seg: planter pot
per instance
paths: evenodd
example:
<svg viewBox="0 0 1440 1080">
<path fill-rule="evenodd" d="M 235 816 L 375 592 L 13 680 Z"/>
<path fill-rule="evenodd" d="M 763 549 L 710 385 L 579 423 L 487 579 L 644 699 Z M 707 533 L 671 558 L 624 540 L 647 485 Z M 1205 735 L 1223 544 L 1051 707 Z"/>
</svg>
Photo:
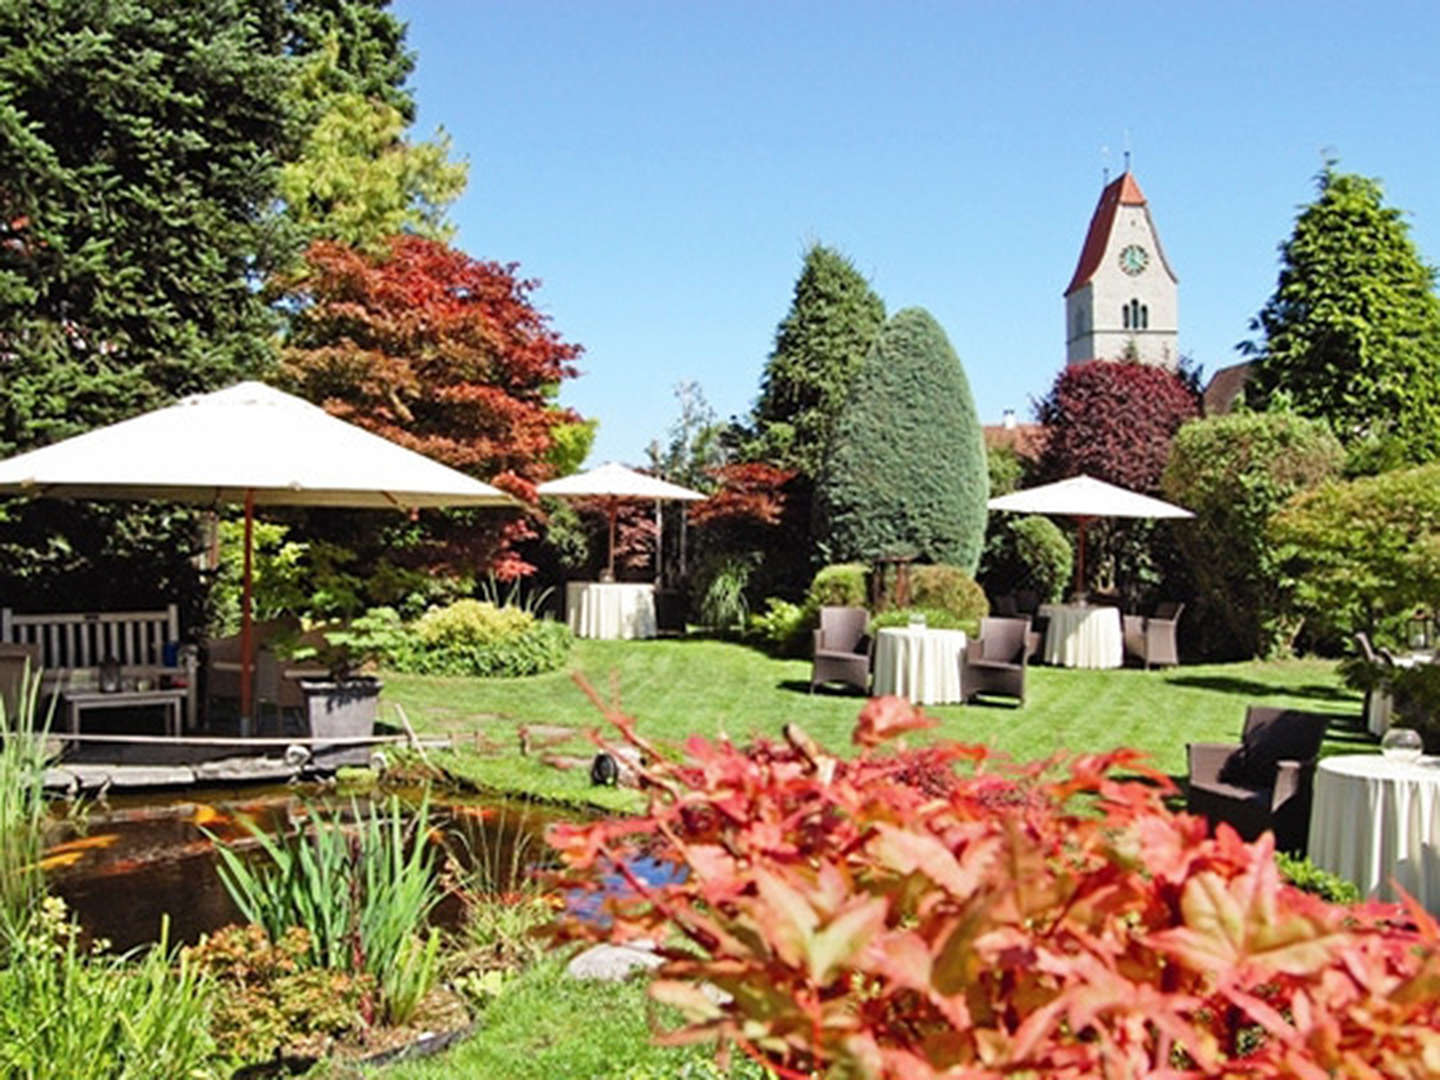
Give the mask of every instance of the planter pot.
<svg viewBox="0 0 1440 1080">
<path fill-rule="evenodd" d="M 309 734 L 315 738 L 361 738 L 373 735 L 378 712 L 378 698 L 383 685 L 380 680 L 369 677 L 357 677 L 339 680 L 317 679 L 300 679 L 299 683 L 307 702 Z"/>
</svg>

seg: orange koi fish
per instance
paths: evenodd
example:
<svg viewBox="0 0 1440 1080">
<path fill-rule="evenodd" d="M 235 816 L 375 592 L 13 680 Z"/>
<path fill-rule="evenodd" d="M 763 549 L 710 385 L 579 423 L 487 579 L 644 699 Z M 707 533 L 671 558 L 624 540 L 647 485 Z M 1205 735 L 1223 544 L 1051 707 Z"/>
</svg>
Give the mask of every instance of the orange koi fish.
<svg viewBox="0 0 1440 1080">
<path fill-rule="evenodd" d="M 46 853 L 47 858 L 74 853 L 83 853 L 87 851 L 107 848 L 115 844 L 119 839 L 119 834 L 112 833 L 79 838 L 57 844 L 49 848 Z"/>
</svg>

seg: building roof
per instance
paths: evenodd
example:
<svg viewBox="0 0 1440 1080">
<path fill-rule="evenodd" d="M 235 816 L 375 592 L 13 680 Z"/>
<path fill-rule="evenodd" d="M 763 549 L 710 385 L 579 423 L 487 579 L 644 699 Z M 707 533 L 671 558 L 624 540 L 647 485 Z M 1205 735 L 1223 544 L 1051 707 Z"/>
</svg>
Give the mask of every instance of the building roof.
<svg viewBox="0 0 1440 1080">
<path fill-rule="evenodd" d="M 1246 362 L 1233 365 L 1216 371 L 1203 392 L 1202 402 L 1204 416 L 1219 416 L 1229 413 L 1242 393 L 1251 369 L 1251 363 Z"/>
<path fill-rule="evenodd" d="M 1091 221 L 1075 272 L 1063 295 L 1068 296 L 1089 281 L 1103 258 L 1113 226 L 1117 209 L 1122 205 L 1146 206 L 1147 202 L 1132 173 L 1127 170 L 1104 188 Z"/>
<path fill-rule="evenodd" d="M 999 425 L 987 425 L 983 427 L 983 435 L 987 449 L 1006 448 L 1013 450 L 1017 455 L 1028 460 L 1038 460 L 1044 451 L 1048 438 L 1048 429 L 1042 424 L 1017 424 L 1013 426 Z"/>
</svg>

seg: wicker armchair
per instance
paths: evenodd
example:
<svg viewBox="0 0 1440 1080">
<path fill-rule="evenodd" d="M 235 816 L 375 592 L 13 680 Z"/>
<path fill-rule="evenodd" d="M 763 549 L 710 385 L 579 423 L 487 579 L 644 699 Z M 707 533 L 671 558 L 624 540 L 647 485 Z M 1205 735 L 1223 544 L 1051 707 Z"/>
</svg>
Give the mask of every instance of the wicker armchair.
<svg viewBox="0 0 1440 1080">
<path fill-rule="evenodd" d="M 1017 697 L 1023 706 L 1025 690 L 1025 674 L 1029 660 L 1039 646 L 1039 635 L 1030 631 L 1030 618 L 982 618 L 979 638 L 968 643 L 961 670 L 961 697 L 967 703 L 980 693 Z"/>
<path fill-rule="evenodd" d="M 1140 658 L 1146 669 L 1154 665 L 1179 665 L 1177 638 L 1178 621 L 1185 605 L 1181 603 L 1166 602 L 1158 605 L 1153 616 L 1127 615 L 1123 616 L 1125 653 Z"/>
<path fill-rule="evenodd" d="M 871 644 L 865 633 L 869 618 L 865 608 L 843 607 L 822 607 L 820 611 L 820 627 L 814 633 L 814 653 L 810 691 L 814 692 L 817 685 L 834 681 L 843 682 L 865 693 L 869 690 L 871 659 Z"/>
<path fill-rule="evenodd" d="M 1251 705 L 1247 709 L 1241 743 L 1188 743 L 1189 776 L 1187 810 L 1206 817 L 1213 828 L 1220 821 L 1228 822 L 1245 840 L 1253 840 L 1268 829 L 1274 831 L 1278 850 L 1303 851 L 1309 824 L 1313 771 L 1330 717 L 1301 711 Z"/>
</svg>

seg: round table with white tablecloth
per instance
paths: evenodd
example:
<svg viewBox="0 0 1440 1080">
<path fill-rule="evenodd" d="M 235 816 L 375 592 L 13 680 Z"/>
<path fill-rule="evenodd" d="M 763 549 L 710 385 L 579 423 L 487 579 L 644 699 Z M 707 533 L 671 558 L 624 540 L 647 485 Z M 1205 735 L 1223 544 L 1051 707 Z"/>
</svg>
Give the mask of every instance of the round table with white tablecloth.
<svg viewBox="0 0 1440 1080">
<path fill-rule="evenodd" d="M 1072 668 L 1120 668 L 1123 664 L 1123 639 L 1120 612 L 1116 607 L 1079 604 L 1044 604 L 1039 607 L 1038 614 L 1049 619 L 1044 646 L 1044 658 L 1047 663 Z"/>
<path fill-rule="evenodd" d="M 875 696 L 898 695 L 918 705 L 961 702 L 961 666 L 967 639 L 963 631 L 912 626 L 883 628 L 876 634 L 872 692 Z"/>
<path fill-rule="evenodd" d="M 1307 849 L 1308 857 L 1317 865 L 1357 884 L 1365 896 L 1389 900 L 1398 898 L 1392 881 L 1414 896 L 1427 910 L 1440 915 L 1440 758 L 1423 758 L 1417 762 L 1404 762 L 1373 754 L 1336 756 L 1322 759 L 1316 767 Z"/>
<path fill-rule="evenodd" d="M 608 640 L 621 639 L 654 638 L 657 631 L 654 585 L 647 583 L 569 582 L 566 588 L 566 609 L 568 626 L 577 637 Z"/>
</svg>

